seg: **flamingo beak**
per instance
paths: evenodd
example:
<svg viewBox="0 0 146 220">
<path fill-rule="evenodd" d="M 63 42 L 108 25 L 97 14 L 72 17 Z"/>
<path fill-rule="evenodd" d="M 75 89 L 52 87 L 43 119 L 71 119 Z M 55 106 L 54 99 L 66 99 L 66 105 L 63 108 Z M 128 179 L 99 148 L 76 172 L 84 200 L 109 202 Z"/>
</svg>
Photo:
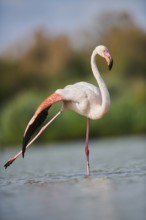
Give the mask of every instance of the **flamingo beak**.
<svg viewBox="0 0 146 220">
<path fill-rule="evenodd" d="M 108 66 L 109 70 L 111 70 L 113 65 L 113 60 L 109 52 L 107 51 L 105 51 L 104 54 L 104 58 L 106 59 Z"/>
</svg>

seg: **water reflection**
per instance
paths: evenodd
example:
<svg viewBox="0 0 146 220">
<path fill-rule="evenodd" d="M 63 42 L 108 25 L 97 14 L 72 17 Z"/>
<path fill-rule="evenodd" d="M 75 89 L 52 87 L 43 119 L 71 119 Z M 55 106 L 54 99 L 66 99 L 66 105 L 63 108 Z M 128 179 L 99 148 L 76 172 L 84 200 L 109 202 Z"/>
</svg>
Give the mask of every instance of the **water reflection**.
<svg viewBox="0 0 146 220">
<path fill-rule="evenodd" d="M 41 146 L 41 148 L 32 148 L 27 154 L 24 161 L 21 157 L 7 170 L 3 170 L 3 165 L 6 160 L 15 150 L 1 152 L 0 159 L 1 166 L 0 171 L 0 212 L 2 220 L 12 219 L 10 220 L 24 219 L 41 220 L 39 219 L 64 220 L 86 219 L 95 220 L 116 220 L 120 219 L 137 220 L 145 220 L 146 212 L 146 187 L 146 167 L 145 154 L 146 152 L 145 139 L 136 138 L 130 139 L 123 139 L 104 141 L 92 142 L 90 146 L 91 158 L 90 156 L 91 166 L 91 177 L 86 177 L 86 166 L 83 143 L 70 144 L 70 148 L 60 144 L 58 147 L 46 148 Z"/>
</svg>

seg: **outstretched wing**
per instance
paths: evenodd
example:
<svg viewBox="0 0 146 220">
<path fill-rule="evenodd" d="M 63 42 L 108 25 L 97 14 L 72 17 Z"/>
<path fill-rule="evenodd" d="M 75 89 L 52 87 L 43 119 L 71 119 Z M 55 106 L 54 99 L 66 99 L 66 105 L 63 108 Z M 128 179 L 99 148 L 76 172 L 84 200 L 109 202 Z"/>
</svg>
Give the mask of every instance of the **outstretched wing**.
<svg viewBox="0 0 146 220">
<path fill-rule="evenodd" d="M 45 109 L 41 112 L 39 113 L 35 119 L 33 118 L 32 118 L 34 121 L 30 123 L 29 124 L 29 125 L 26 132 L 25 133 L 24 138 L 23 136 L 23 140 L 22 147 L 23 145 L 22 151 L 23 158 L 24 156 L 25 148 L 29 142 L 31 138 L 33 135 L 37 130 L 43 123 L 47 117 L 49 108 L 52 106 L 50 105 L 49 107 Z"/>
<path fill-rule="evenodd" d="M 43 123 L 47 117 L 49 108 L 51 107 L 51 105 L 57 102 L 64 100 L 64 97 L 62 95 L 55 93 L 54 93 L 43 101 L 37 109 L 35 113 L 29 122 L 26 128 L 23 139 L 22 146 L 22 155 L 24 158 L 24 152 L 25 154 L 26 147 L 30 140 L 33 135 L 37 130 Z"/>
</svg>

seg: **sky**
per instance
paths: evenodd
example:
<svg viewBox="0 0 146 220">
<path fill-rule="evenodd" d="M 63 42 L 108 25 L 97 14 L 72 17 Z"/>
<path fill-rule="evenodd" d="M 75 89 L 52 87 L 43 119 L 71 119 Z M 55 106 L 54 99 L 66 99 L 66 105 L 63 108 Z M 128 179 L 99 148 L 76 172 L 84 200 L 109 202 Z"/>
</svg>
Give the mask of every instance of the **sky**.
<svg viewBox="0 0 146 220">
<path fill-rule="evenodd" d="M 146 0 L 82 0 L 59 0 L 61 1 L 53 0 L 0 0 L 0 51 L 1 51 L 18 41 L 39 28 L 44 27 L 50 34 L 57 35 L 64 33 L 68 35 L 77 35 L 78 31 L 83 30 L 87 30 L 90 25 L 94 22 L 96 18 L 105 12 L 110 11 L 119 11 L 123 10 L 129 12 L 133 17 L 136 23 L 146 30 Z"/>
</svg>

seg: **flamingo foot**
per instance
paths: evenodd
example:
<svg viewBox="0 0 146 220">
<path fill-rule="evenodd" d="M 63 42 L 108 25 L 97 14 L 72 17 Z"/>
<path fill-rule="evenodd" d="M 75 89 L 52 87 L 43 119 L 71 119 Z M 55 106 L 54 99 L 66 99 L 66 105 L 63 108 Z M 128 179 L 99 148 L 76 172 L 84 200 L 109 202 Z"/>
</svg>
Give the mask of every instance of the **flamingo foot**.
<svg viewBox="0 0 146 220">
<path fill-rule="evenodd" d="M 86 133 L 86 137 L 85 152 L 86 156 L 87 168 L 87 176 L 90 176 L 90 172 L 89 157 L 89 149 L 88 145 L 89 139 L 89 130 L 90 120 L 91 119 L 87 118 Z"/>
<path fill-rule="evenodd" d="M 15 160 L 17 158 L 13 157 L 11 158 L 6 162 L 4 166 L 5 168 L 6 170 L 7 168 L 7 167 L 11 165 Z"/>
<path fill-rule="evenodd" d="M 87 169 L 87 176 L 90 176 L 90 170 L 89 157 L 89 151 L 88 144 L 85 148 L 86 159 Z"/>
<path fill-rule="evenodd" d="M 90 176 L 90 166 L 88 161 L 87 164 L 87 176 Z"/>
</svg>

